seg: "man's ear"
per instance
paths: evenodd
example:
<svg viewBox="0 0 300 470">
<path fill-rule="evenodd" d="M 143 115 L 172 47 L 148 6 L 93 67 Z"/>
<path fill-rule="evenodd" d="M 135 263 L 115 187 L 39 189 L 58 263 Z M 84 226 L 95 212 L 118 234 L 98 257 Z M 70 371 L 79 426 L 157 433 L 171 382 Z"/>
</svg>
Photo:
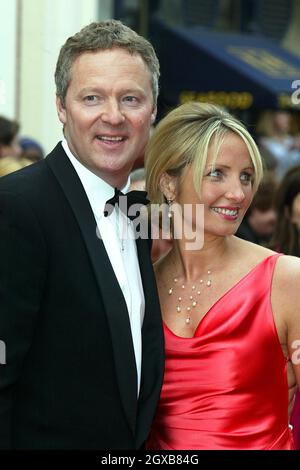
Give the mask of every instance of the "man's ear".
<svg viewBox="0 0 300 470">
<path fill-rule="evenodd" d="M 177 177 L 170 175 L 166 172 L 161 175 L 159 186 L 161 191 L 164 195 L 167 200 L 172 200 L 172 201 L 176 198 L 177 190 Z"/>
<path fill-rule="evenodd" d="M 56 103 L 57 111 L 59 119 L 62 124 L 66 124 L 66 110 L 62 102 L 60 97 L 57 94 L 56 96 Z"/>
<path fill-rule="evenodd" d="M 151 116 L 151 124 L 154 124 L 156 118 L 157 112 L 157 107 L 155 106 L 152 111 Z"/>
</svg>

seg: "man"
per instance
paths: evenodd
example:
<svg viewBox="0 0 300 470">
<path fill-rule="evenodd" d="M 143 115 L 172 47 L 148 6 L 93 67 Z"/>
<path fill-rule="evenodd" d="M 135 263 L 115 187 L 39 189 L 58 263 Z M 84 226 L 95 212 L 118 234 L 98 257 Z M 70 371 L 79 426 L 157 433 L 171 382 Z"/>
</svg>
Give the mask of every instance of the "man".
<svg viewBox="0 0 300 470">
<path fill-rule="evenodd" d="M 114 194 L 114 188 L 126 190 L 129 185 L 128 177 L 135 159 L 143 153 L 156 112 L 159 66 L 152 45 L 116 20 L 101 23 L 92 23 L 67 40 L 61 50 L 56 69 L 57 111 L 64 128 L 64 139 L 45 159 L 0 181 L 0 339 L 6 344 L 6 364 L 0 367 L 0 448 L 20 449 L 138 449 L 147 437 L 160 391 L 163 372 L 163 337 L 159 306 L 147 240 L 123 238 L 118 222 L 126 219 L 130 231 L 133 223 L 117 208 L 104 217 L 105 204 Z"/>
</svg>

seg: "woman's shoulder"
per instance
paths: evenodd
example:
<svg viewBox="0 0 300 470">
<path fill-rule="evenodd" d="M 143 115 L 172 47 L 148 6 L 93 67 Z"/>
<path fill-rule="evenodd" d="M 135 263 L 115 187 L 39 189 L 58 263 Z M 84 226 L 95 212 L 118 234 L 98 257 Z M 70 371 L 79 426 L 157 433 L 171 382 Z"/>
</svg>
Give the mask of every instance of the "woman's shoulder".
<svg viewBox="0 0 300 470">
<path fill-rule="evenodd" d="M 294 256 L 286 255 L 281 255 L 278 259 L 275 268 L 273 278 L 273 287 L 272 287 L 274 299 L 279 299 L 279 303 L 284 307 L 285 314 L 285 318 L 288 318 L 289 314 L 294 312 L 295 308 L 297 311 L 297 315 L 299 315 L 300 295 L 300 259 Z"/>
<path fill-rule="evenodd" d="M 278 258 L 275 268 L 272 287 L 272 302 L 275 319 L 277 311 L 277 322 L 281 320 L 287 329 L 289 338 L 299 338 L 300 332 L 300 312 L 299 308 L 300 302 L 300 291 L 299 287 L 300 283 L 300 259 L 294 256 L 283 255 Z"/>
<path fill-rule="evenodd" d="M 246 254 L 247 252 L 247 258 L 251 257 L 254 262 L 258 262 L 262 261 L 266 258 L 277 254 L 280 255 L 276 263 L 276 275 L 283 283 L 284 281 L 288 282 L 292 280 L 295 282 L 295 278 L 299 278 L 300 274 L 300 258 L 294 256 L 281 254 L 275 251 L 270 249 L 253 243 L 242 239 L 239 241 L 240 249 Z"/>
<path fill-rule="evenodd" d="M 270 256 L 278 254 L 277 252 L 268 248 L 259 245 L 243 239 L 234 236 L 234 242 L 235 248 L 234 248 L 237 253 L 239 253 L 239 258 L 250 259 L 255 263 L 256 262 L 258 263 L 264 259 Z"/>
<path fill-rule="evenodd" d="M 300 283 L 300 258 L 295 256 L 287 255 L 281 255 L 277 262 L 276 273 L 277 277 L 283 282 L 291 283 L 295 286 L 297 279 Z"/>
</svg>

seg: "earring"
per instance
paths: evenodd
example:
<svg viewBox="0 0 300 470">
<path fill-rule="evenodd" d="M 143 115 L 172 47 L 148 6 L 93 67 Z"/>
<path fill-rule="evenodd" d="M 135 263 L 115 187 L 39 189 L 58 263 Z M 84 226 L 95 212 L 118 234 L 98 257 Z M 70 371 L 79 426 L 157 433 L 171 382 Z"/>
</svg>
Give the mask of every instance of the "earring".
<svg viewBox="0 0 300 470">
<path fill-rule="evenodd" d="M 169 205 L 168 210 L 168 218 L 171 219 L 172 217 L 172 209 L 171 211 L 172 207 L 173 201 L 172 199 L 167 199 L 168 207 Z"/>
</svg>

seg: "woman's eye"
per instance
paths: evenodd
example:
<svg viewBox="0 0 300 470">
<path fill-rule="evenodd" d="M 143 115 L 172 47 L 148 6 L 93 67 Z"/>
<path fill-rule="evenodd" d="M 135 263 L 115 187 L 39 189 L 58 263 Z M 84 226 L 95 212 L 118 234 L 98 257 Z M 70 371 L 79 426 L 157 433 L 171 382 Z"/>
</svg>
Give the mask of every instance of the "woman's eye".
<svg viewBox="0 0 300 470">
<path fill-rule="evenodd" d="M 249 173 L 245 173 L 247 172 L 241 174 L 241 178 L 240 178 L 243 183 L 248 183 L 253 181 L 253 175 Z"/>
<path fill-rule="evenodd" d="M 217 169 L 215 169 L 211 171 L 208 173 L 208 177 L 209 176 L 213 178 L 221 178 L 223 175 L 222 171 Z"/>
</svg>

